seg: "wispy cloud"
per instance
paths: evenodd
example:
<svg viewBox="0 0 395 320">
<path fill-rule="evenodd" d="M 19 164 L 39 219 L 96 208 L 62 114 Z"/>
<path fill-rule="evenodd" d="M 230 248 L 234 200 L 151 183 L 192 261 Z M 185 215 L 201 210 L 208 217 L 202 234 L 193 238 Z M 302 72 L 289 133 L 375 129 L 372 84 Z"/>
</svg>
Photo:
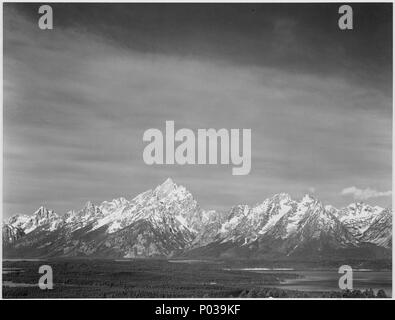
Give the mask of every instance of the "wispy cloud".
<svg viewBox="0 0 395 320">
<path fill-rule="evenodd" d="M 352 195 L 355 199 L 362 200 L 366 200 L 372 198 L 382 197 L 386 196 L 390 196 L 392 195 L 392 191 L 380 191 L 373 189 L 369 188 L 369 187 L 365 189 L 360 189 L 354 186 L 346 188 L 341 191 L 342 196 L 343 195 Z"/>
<path fill-rule="evenodd" d="M 281 61 L 269 57 L 279 56 L 280 45 L 268 46 L 273 38 L 270 31 L 259 35 L 260 42 L 251 36 L 251 30 L 257 30 L 246 21 L 242 30 L 232 31 L 226 26 L 218 26 L 215 40 L 198 36 L 209 34 L 202 29 L 201 19 L 188 29 L 181 28 L 177 19 L 164 19 L 162 14 L 144 15 L 154 19 L 152 28 L 146 28 L 147 20 L 138 28 L 128 24 L 112 29 L 114 21 L 103 22 L 87 7 L 80 29 L 69 27 L 70 23 L 59 23 L 61 18 L 76 17 L 63 9 L 58 10 L 55 32 L 43 32 L 37 26 L 37 21 L 8 8 L 4 21 L 4 210 L 8 216 L 16 212 L 29 213 L 42 204 L 61 213 L 80 206 L 88 200 L 98 202 L 119 196 L 132 197 L 170 177 L 190 190 L 204 209 L 221 208 L 225 210 L 238 203 L 256 203 L 276 193 L 287 192 L 296 197 L 302 196 L 310 186 L 317 187 L 321 200 L 339 207 L 345 204 L 338 191 L 347 185 L 372 185 L 381 190 L 390 190 L 392 161 L 392 98 L 382 89 L 352 81 L 336 69 L 335 73 L 317 72 L 327 59 L 322 48 L 308 60 L 298 58 L 297 52 L 314 52 L 310 43 L 295 40 L 292 51 L 282 50 Z M 177 128 L 252 128 L 252 170 L 250 175 L 239 177 L 232 176 L 230 167 L 221 165 L 199 166 L 146 166 L 142 159 L 144 131 L 149 128 L 164 129 L 165 120 L 174 120 Z M 305 20 L 299 19 L 294 23 L 277 16 L 267 21 L 279 21 L 276 33 L 288 34 Z M 161 37 L 150 40 L 148 35 L 160 31 L 165 20 L 176 21 L 177 28 L 172 24 L 164 34 L 173 34 L 174 38 Z M 292 65 L 303 61 L 308 65 L 303 72 L 296 72 Z M 235 38 L 251 46 L 233 51 Z M 226 50 L 226 34 L 231 40 L 233 50 Z M 114 33 L 126 35 L 119 42 L 113 41 Z M 386 207 L 388 198 L 379 198 L 377 203 Z M 263 63 L 256 63 L 250 52 L 254 53 Z M 151 51 L 143 43 L 155 43 Z M 135 48 L 134 43 L 142 43 L 142 48 Z M 87 31 L 102 28 L 93 34 Z M 135 23 L 137 19 L 123 19 Z M 294 32 L 300 37 L 306 33 Z M 337 62 L 344 59 L 331 57 Z M 129 9 L 130 14 L 140 15 Z"/>
</svg>

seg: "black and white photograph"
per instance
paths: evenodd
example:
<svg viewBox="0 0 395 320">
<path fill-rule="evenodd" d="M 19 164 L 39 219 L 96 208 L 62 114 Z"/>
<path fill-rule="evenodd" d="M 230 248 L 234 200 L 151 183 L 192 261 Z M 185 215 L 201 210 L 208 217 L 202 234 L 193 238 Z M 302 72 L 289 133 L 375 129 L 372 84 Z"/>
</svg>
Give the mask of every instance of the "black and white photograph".
<svg viewBox="0 0 395 320">
<path fill-rule="evenodd" d="M 206 3 L 2 2 L 2 253 L 2 299 L 213 299 L 315 299 L 392 299 L 392 245 L 393 29 L 393 3 L 318 2 L 294 3 Z M 175 314 L 160 303 L 156 314 Z M 187 317 L 191 310 L 181 310 L 178 316 Z"/>
</svg>

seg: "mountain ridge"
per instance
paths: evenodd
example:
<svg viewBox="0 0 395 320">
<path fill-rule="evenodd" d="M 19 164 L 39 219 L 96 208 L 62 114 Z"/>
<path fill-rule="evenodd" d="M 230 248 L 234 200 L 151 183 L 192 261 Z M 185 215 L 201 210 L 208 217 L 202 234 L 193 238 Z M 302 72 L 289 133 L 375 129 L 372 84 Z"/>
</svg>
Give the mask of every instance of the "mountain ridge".
<svg viewBox="0 0 395 320">
<path fill-rule="evenodd" d="M 213 210 L 203 210 L 185 187 L 176 184 L 169 178 L 161 184 L 140 194 L 129 200 L 122 197 L 96 205 L 88 201 L 80 211 L 70 210 L 62 216 L 42 206 L 32 216 L 22 215 L 14 215 L 3 223 L 3 251 L 5 256 L 16 257 L 74 257 L 85 256 L 118 258 L 200 256 L 215 258 L 288 257 L 321 257 L 353 251 L 373 259 L 379 256 L 390 256 L 392 244 L 392 210 L 387 208 L 373 207 L 363 203 L 355 203 L 340 209 L 327 205 L 307 194 L 299 201 L 293 200 L 289 194 L 279 193 L 253 206 L 245 205 L 236 205 L 226 212 L 217 212 Z"/>
</svg>

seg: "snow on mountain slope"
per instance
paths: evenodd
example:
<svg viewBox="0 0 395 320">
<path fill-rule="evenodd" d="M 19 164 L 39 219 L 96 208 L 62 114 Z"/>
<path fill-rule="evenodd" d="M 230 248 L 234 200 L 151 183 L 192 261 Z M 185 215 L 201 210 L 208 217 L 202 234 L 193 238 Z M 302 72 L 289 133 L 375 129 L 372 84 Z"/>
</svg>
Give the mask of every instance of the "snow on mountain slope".
<svg viewBox="0 0 395 320">
<path fill-rule="evenodd" d="M 311 248 L 311 242 L 314 243 L 315 250 L 321 250 L 325 247 L 330 247 L 335 249 L 340 248 L 345 248 L 348 246 L 355 246 L 357 242 L 352 235 L 342 223 L 330 212 L 325 210 L 320 202 L 316 202 L 303 216 L 294 232 L 292 234 L 288 234 L 287 241 L 293 248 L 286 255 L 291 255 L 297 249 L 299 250 L 304 247 L 307 248 Z"/>
<path fill-rule="evenodd" d="M 302 202 L 292 201 L 292 205 L 290 209 L 277 220 L 275 224 L 265 227 L 265 232 L 261 235 L 266 235 L 272 237 L 282 239 L 286 239 L 297 231 L 299 227 L 300 222 L 308 211 L 312 209 L 315 201 L 309 196 L 307 195 L 303 197 Z"/>
<path fill-rule="evenodd" d="M 300 201 L 292 200 L 288 194 L 277 194 L 252 208 L 246 205 L 235 206 L 231 210 L 226 221 L 222 225 L 217 235 L 208 246 L 210 252 L 218 252 L 223 256 L 234 257 L 242 253 L 248 256 L 254 256 L 273 253 L 286 255 L 290 255 L 310 250 L 315 249 L 319 252 L 330 247 L 334 249 L 357 246 L 357 242 L 353 236 L 332 212 L 326 210 L 322 203 L 309 195 L 305 195 Z M 218 245 L 218 249 L 213 248 Z"/>
<path fill-rule="evenodd" d="M 49 235 L 42 233 L 27 237 L 16 246 L 21 250 L 34 244 L 39 249 L 46 247 L 51 255 L 77 256 L 82 255 L 108 255 L 116 257 L 137 256 L 141 255 L 154 256 L 165 256 L 184 249 L 191 245 L 198 231 L 202 225 L 201 221 L 205 216 L 192 196 L 183 186 L 176 185 L 170 178 L 154 189 L 142 193 L 131 200 L 121 198 L 103 202 L 99 207 L 89 201 L 80 211 L 70 211 L 60 218 L 51 217 L 53 213 L 41 208 L 26 224 L 30 233 L 30 223 L 39 217 L 47 215 L 49 225 L 43 223 L 40 230 L 45 231 L 56 230 L 56 236 L 49 242 L 44 239 Z M 14 220 L 19 222 L 20 218 Z M 42 254 L 42 249 L 38 254 Z"/>
<path fill-rule="evenodd" d="M 98 207 L 89 201 L 80 211 L 70 211 L 61 216 L 41 206 L 32 216 L 18 215 L 11 217 L 3 226 L 3 236 L 7 250 L 15 255 L 50 256 L 144 257 L 175 256 L 195 250 L 204 253 L 206 247 L 217 256 L 240 257 L 238 256 L 253 257 L 264 254 L 279 254 L 287 256 L 301 256 L 357 247 L 366 243 L 385 248 L 390 248 L 392 244 L 392 210 L 356 203 L 339 210 L 329 205 L 324 206 L 321 202 L 310 195 L 306 195 L 300 200 L 294 200 L 286 193 L 277 194 L 254 206 L 244 205 L 237 205 L 227 212 L 203 211 L 186 187 L 175 184 L 170 178 L 155 188 L 144 192 L 131 199 L 120 198 L 102 202 Z"/>
<path fill-rule="evenodd" d="M 149 190 L 140 194 L 130 201 L 123 199 L 119 199 L 110 204 L 105 202 L 100 206 L 105 210 L 106 214 L 103 218 L 97 220 L 92 230 L 98 229 L 103 226 L 107 226 L 107 233 L 114 233 L 124 228 L 141 219 L 146 219 L 150 218 L 158 228 L 162 228 L 161 222 L 166 215 L 172 216 L 180 227 L 191 232 L 196 232 L 195 228 L 199 228 L 199 221 L 201 217 L 200 209 L 190 193 L 182 186 L 177 186 L 171 179 L 167 179 L 165 182 L 158 186 L 153 190 Z"/>
<path fill-rule="evenodd" d="M 101 206 L 101 215 L 87 227 L 85 234 L 74 240 L 68 242 L 64 255 L 90 255 L 118 257 L 141 257 L 170 256 L 185 249 L 190 246 L 196 235 L 198 227 L 196 223 L 197 219 L 201 219 L 203 215 L 197 203 L 189 192 L 184 187 L 176 185 L 170 178 L 154 189 L 142 193 L 130 201 L 122 198 L 107 202 L 103 202 Z"/>
<path fill-rule="evenodd" d="M 63 223 L 65 228 L 71 232 L 75 231 L 95 222 L 104 216 L 103 212 L 101 211 L 99 207 L 95 205 L 89 200 L 82 209 L 78 211 L 73 210 L 66 213 L 63 217 Z"/>
<path fill-rule="evenodd" d="M 353 203 L 346 207 L 338 211 L 337 211 L 336 215 L 339 219 L 349 230 L 356 238 L 361 237 L 363 233 L 367 230 L 374 220 L 384 209 L 378 206 L 374 207 L 368 205 L 361 202 Z"/>
<path fill-rule="evenodd" d="M 4 245 L 6 246 L 10 245 L 25 235 L 22 229 L 18 227 L 14 226 L 10 224 L 4 224 L 2 228 L 2 240 Z"/>
<path fill-rule="evenodd" d="M 270 198 L 267 199 L 260 204 L 252 208 L 247 205 L 241 205 L 233 207 L 230 212 L 228 219 L 222 226 L 219 232 L 219 240 L 223 243 L 230 241 L 235 242 L 241 242 L 244 246 L 256 240 L 259 236 L 264 234 L 270 230 L 283 216 L 293 209 L 296 204 L 290 197 L 288 194 L 278 194 Z"/>
<path fill-rule="evenodd" d="M 301 220 L 311 211 L 322 211 L 321 203 L 317 202 L 314 198 L 307 194 L 302 199 L 300 203 L 297 203 L 295 210 L 290 212 L 284 219 L 286 224 L 285 227 L 286 233 L 282 235 L 283 238 L 287 238 L 297 232 L 300 225 Z"/>
<path fill-rule="evenodd" d="M 354 238 L 335 216 L 330 212 L 325 209 L 321 202 L 309 195 L 305 195 L 300 202 L 295 201 L 291 209 L 285 214 L 261 236 L 257 240 L 260 252 L 268 253 L 273 252 L 284 254 L 288 256 L 299 253 L 300 254 L 313 249 L 319 251 L 325 247 L 340 248 L 348 246 L 354 246 L 356 243 Z"/>
<path fill-rule="evenodd" d="M 31 218 L 31 216 L 21 214 L 17 214 L 13 216 L 9 218 L 9 219 L 6 223 L 13 226 L 14 227 L 21 228 L 22 230 L 25 229 L 26 224 Z"/>
<path fill-rule="evenodd" d="M 229 213 L 225 212 L 217 212 L 213 210 L 208 211 L 202 211 L 202 226 L 193 241 L 190 247 L 200 247 L 208 244 L 212 242 L 217 238 L 218 234 L 222 227 L 225 221 L 227 221 Z"/>
<path fill-rule="evenodd" d="M 390 209 L 383 209 L 385 210 L 380 210 L 376 217 L 373 220 L 370 226 L 367 228 L 359 239 L 360 241 L 365 242 L 371 243 L 387 248 L 392 248 L 392 215 Z"/>
<path fill-rule="evenodd" d="M 116 211 L 121 209 L 129 204 L 129 203 L 130 202 L 123 197 L 119 197 L 121 198 L 114 199 L 111 201 L 103 201 L 99 208 L 104 215 L 107 215 L 112 214 Z"/>
<path fill-rule="evenodd" d="M 8 220 L 7 224 L 11 225 L 11 226 L 19 228 L 26 234 L 30 233 L 39 227 L 44 227 L 50 230 L 55 230 L 60 225 L 62 220 L 53 210 L 49 210 L 43 206 L 36 210 L 32 216 L 22 215 L 17 215 L 13 216 Z"/>
</svg>

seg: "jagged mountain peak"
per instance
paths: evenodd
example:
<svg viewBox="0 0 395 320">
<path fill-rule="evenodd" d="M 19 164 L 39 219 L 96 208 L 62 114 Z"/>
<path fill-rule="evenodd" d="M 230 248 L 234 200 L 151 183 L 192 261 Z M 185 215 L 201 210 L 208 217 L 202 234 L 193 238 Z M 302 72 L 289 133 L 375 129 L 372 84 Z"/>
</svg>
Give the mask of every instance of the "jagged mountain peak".
<svg viewBox="0 0 395 320">
<path fill-rule="evenodd" d="M 3 245 L 7 246 L 10 245 L 25 235 L 25 234 L 21 228 L 13 226 L 14 225 L 8 224 L 4 224 L 2 228 L 2 237 Z"/>
<path fill-rule="evenodd" d="M 277 193 L 279 194 L 274 194 L 274 195 L 255 205 L 251 208 L 253 213 L 258 214 L 271 209 L 269 208 L 274 208 L 294 202 L 289 194 L 285 193 Z M 242 206 L 250 208 L 247 204 Z M 236 207 L 238 206 L 234 206 L 234 208 Z"/>
<path fill-rule="evenodd" d="M 93 215 L 101 213 L 100 208 L 91 201 L 87 201 L 83 207 L 78 213 L 81 215 L 82 214 L 89 214 Z"/>
<path fill-rule="evenodd" d="M 63 216 L 62 220 L 65 224 L 65 228 L 69 230 L 74 231 L 86 226 L 94 222 L 95 222 L 103 216 L 102 210 L 91 201 L 87 201 L 83 207 L 79 211 L 73 210 L 69 211 Z"/>
<path fill-rule="evenodd" d="M 91 209 L 89 208 L 94 208 L 95 206 L 93 202 L 89 200 L 85 203 L 84 208 Z"/>
<path fill-rule="evenodd" d="M 290 201 L 292 200 L 291 196 L 287 193 L 279 193 L 272 196 L 273 197 L 268 198 L 268 200 L 275 201 Z"/>
<path fill-rule="evenodd" d="M 100 204 L 99 208 L 104 215 L 110 214 L 116 211 L 117 210 L 121 210 L 125 207 L 130 204 L 130 201 L 123 197 L 118 197 L 120 198 L 116 198 L 110 201 L 104 201 Z"/>
<path fill-rule="evenodd" d="M 384 208 L 377 206 L 374 207 L 364 203 L 365 202 L 355 202 L 357 203 L 352 203 L 350 204 L 346 207 L 339 210 L 338 214 L 340 219 L 345 219 L 366 218 L 375 216 L 385 209 Z"/>
<path fill-rule="evenodd" d="M 31 216 L 23 215 L 15 215 L 9 219 L 8 224 L 16 228 L 22 229 L 24 234 L 27 234 L 35 230 L 39 227 L 50 230 L 54 230 L 60 224 L 61 218 L 56 214 L 54 210 L 49 210 L 42 204 Z"/>
<path fill-rule="evenodd" d="M 173 180 L 169 177 L 159 186 L 161 186 L 172 185 L 170 186 L 176 185 Z"/>
<path fill-rule="evenodd" d="M 34 213 L 35 216 L 41 218 L 47 217 L 47 218 L 55 214 L 54 210 L 49 210 L 43 205 L 39 207 Z"/>
<path fill-rule="evenodd" d="M 353 203 L 351 203 L 346 207 L 351 210 L 353 211 L 351 212 L 355 212 L 359 211 L 365 207 L 365 206 L 364 202 L 360 201 Z M 370 207 L 369 205 L 368 207 Z"/>
<path fill-rule="evenodd" d="M 374 207 L 360 201 L 358 202 L 352 203 L 345 207 L 336 211 L 334 210 L 331 211 L 342 223 L 357 239 L 361 239 L 366 231 L 372 224 L 375 219 L 378 215 L 386 209 L 376 206 Z"/>
<path fill-rule="evenodd" d="M 158 196 L 158 198 L 163 198 L 167 196 L 168 194 L 172 192 L 178 188 L 177 184 L 175 184 L 171 178 L 167 178 L 163 183 L 157 186 L 154 190 L 154 194 Z"/>
<path fill-rule="evenodd" d="M 361 201 L 358 202 L 352 203 L 347 206 L 348 207 L 343 208 L 344 212 L 346 210 L 348 210 L 348 214 L 358 215 L 359 214 L 363 214 L 367 212 L 377 211 L 378 212 L 383 210 L 385 209 L 379 206 L 372 206 Z"/>
<path fill-rule="evenodd" d="M 372 222 L 366 230 L 359 239 L 360 241 L 364 241 L 376 244 L 387 248 L 391 248 L 392 244 L 392 214 L 390 209 L 384 209 L 379 212 L 375 217 Z"/>
<path fill-rule="evenodd" d="M 35 212 L 35 214 L 39 212 L 43 212 L 47 211 L 46 207 L 43 205 L 41 205 Z"/>
<path fill-rule="evenodd" d="M 59 219 L 59 217 L 57 213 L 53 210 L 49 210 L 44 206 L 39 207 L 34 213 L 32 218 L 40 225 L 44 224 L 53 220 Z"/>
<path fill-rule="evenodd" d="M 129 202 L 128 201 L 127 199 L 123 197 L 118 197 L 120 198 L 113 199 L 112 202 L 117 205 L 119 206 L 121 205 L 125 205 Z"/>
<path fill-rule="evenodd" d="M 155 225 L 159 229 L 166 229 L 168 224 L 174 225 L 171 229 L 176 230 L 180 224 L 182 228 L 190 231 L 199 230 L 202 223 L 202 213 L 197 203 L 193 198 L 192 194 L 182 186 L 178 186 L 169 178 L 153 189 L 144 192 L 138 195 L 130 201 L 124 200 L 118 200 L 110 202 L 103 202 L 100 207 L 104 214 L 103 218 L 98 220 L 93 229 L 95 230 L 103 226 L 107 226 L 107 232 L 112 234 L 143 220 Z"/>
<path fill-rule="evenodd" d="M 46 246 L 50 243 L 45 237 L 52 231 L 59 230 L 56 234 L 58 243 L 53 245 L 54 252 L 46 252 L 52 255 L 85 255 L 108 254 L 124 257 L 171 255 L 177 252 L 210 246 L 228 247 L 231 255 L 240 250 L 259 250 L 255 253 L 295 255 L 302 253 L 317 252 L 329 247 L 337 249 L 364 243 L 390 248 L 392 243 L 390 220 L 392 216 L 392 210 L 369 206 L 363 203 L 356 203 L 339 210 L 329 205 L 324 206 L 314 195 L 306 194 L 299 200 L 293 200 L 288 193 L 278 193 L 254 206 L 243 204 L 233 206 L 228 212 L 202 211 L 197 202 L 186 188 L 175 183 L 172 179 L 168 178 L 156 187 L 141 193 L 129 201 L 122 197 L 103 202 L 98 206 L 89 200 L 79 211 L 70 211 L 62 217 L 58 217 L 55 212 L 42 206 L 31 216 L 15 216 L 9 219 L 9 225 L 4 229 L 7 233 L 7 242 L 23 243 L 34 251 L 33 243 L 40 243 L 37 247 L 44 248 L 40 254 L 45 255 Z"/>
<path fill-rule="evenodd" d="M 309 193 L 307 193 L 302 197 L 301 202 L 304 203 L 309 203 L 317 201 L 317 200 L 315 196 Z"/>
<path fill-rule="evenodd" d="M 335 206 L 331 205 L 325 205 L 325 210 L 331 212 L 332 214 L 336 214 L 334 213 L 338 212 L 338 210 Z"/>
<path fill-rule="evenodd" d="M 26 223 L 31 217 L 31 216 L 23 214 L 16 214 L 12 216 L 11 216 L 6 223 L 12 225 L 16 227 L 20 227 L 22 223 L 23 224 Z"/>
</svg>

